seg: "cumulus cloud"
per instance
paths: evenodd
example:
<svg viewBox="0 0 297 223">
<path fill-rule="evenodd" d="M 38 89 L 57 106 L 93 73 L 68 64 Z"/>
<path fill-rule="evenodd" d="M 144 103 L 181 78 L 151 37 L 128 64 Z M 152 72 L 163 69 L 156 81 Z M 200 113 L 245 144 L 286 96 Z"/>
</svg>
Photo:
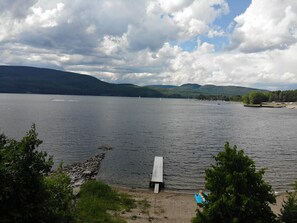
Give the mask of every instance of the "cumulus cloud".
<svg viewBox="0 0 297 223">
<path fill-rule="evenodd" d="M 42 8 L 38 7 L 32 7 L 31 9 L 33 13 L 26 18 L 25 23 L 30 26 L 39 26 L 43 28 L 49 27 L 53 27 L 58 25 L 57 18 L 59 18 L 60 15 L 61 17 L 61 12 L 63 11 L 64 5 L 63 3 L 58 3 L 55 8 L 51 9 L 43 10 Z"/>
<path fill-rule="evenodd" d="M 197 0 L 193 1 L 185 0 L 180 0 L 175 2 L 155 0 L 150 1 L 142 0 L 116 1 L 94 1 L 90 0 L 82 1 L 76 1 L 66 0 L 61 2 L 56 0 L 49 2 L 44 0 L 36 1 L 29 1 L 22 7 L 20 7 L 21 1 L 14 1 L 15 8 L 21 8 L 28 7 L 23 16 L 24 21 L 15 20 L 19 17 L 15 16 L 11 23 L 14 23 L 14 30 L 17 26 L 17 31 L 13 33 L 14 41 L 19 41 L 25 44 L 38 47 L 53 47 L 69 49 L 72 47 L 81 49 L 78 45 L 78 41 L 88 45 L 90 47 L 81 47 L 85 50 L 92 48 L 104 40 L 105 36 L 111 36 L 118 38 L 123 36 L 127 37 L 128 45 L 130 49 L 135 51 L 147 48 L 154 51 L 159 49 L 166 42 L 182 39 L 187 39 L 208 31 L 212 22 L 218 17 L 228 11 L 228 6 L 226 2 L 222 0 Z M 10 25 L 6 25 L 5 33 L 12 33 L 9 29 Z M 2 34 L 2 40 L 12 36 Z M 9 4 L 2 7 L 9 11 Z"/>
<path fill-rule="evenodd" d="M 18 19 L 26 17 L 29 10 L 32 5 L 36 4 L 38 0 L 25 0 L 27 1 L 19 0 L 4 0 L 0 2 L 0 14 L 4 14 L 5 13 L 10 15 L 10 16 L 15 18 Z"/>
<path fill-rule="evenodd" d="M 272 0 L 253 0 L 252 3 L 245 13 L 235 18 L 237 24 L 231 37 L 232 47 L 237 48 L 241 51 L 246 52 L 255 52 L 276 49 L 285 49 L 297 42 L 297 1 L 293 0 L 286 0 L 282 1 Z"/>
<path fill-rule="evenodd" d="M 183 8 L 187 7 L 193 3 L 193 0 L 178 0 L 174 1 L 168 0 L 160 0 L 158 1 L 161 7 L 164 11 L 164 12 L 171 13 L 173 12 L 178 11 L 182 8 Z"/>
<path fill-rule="evenodd" d="M 296 63 L 294 60 L 297 49 L 297 3 L 293 0 L 253 0 L 249 8 L 242 14 L 235 18 L 233 28 L 229 30 L 214 24 L 216 20 L 220 19 L 230 11 L 226 0 L 130 0 L 124 1 L 112 0 L 106 1 L 80 0 L 32 0 L 24 1 L 0 1 L 0 57 L 3 64 L 28 65 L 66 70 L 92 75 L 109 82 L 128 82 L 141 85 L 154 84 L 177 84 L 189 83 L 228 85 L 261 86 L 265 87 L 297 83 Z M 220 37 L 229 38 L 230 46 L 223 51 L 216 52 L 216 45 L 205 40 L 206 37 L 213 39 Z M 192 50 L 186 51 L 179 43 L 198 42 Z"/>
</svg>

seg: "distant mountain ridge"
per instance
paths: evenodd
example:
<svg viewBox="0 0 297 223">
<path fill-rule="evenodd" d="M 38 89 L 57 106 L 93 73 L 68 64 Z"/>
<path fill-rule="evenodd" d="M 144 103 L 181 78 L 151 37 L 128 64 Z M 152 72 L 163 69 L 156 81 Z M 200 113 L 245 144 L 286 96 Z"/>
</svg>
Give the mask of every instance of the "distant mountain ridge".
<svg viewBox="0 0 297 223">
<path fill-rule="evenodd" d="M 75 73 L 43 68 L 16 66 L 0 66 L 0 93 L 26 93 L 49 94 L 78 95 L 90 95 L 113 96 L 132 96 L 155 97 L 162 96 L 159 92 L 148 88 L 145 88 L 130 84 L 113 84 L 101 81 L 98 79 L 92 76 Z"/>
<path fill-rule="evenodd" d="M 115 96 L 146 97 L 169 97 L 186 98 L 191 97 L 195 98 L 199 95 L 222 95 L 226 96 L 243 95 L 258 89 L 233 86 L 224 86 L 206 85 L 202 86 L 198 84 L 185 84 L 180 86 L 166 85 L 154 85 L 141 87 L 133 84 L 113 84 L 102 81 L 92 76 L 75 73 L 71 72 L 55 70 L 46 68 L 41 68 L 22 66 L 0 66 L 0 93 L 23 93 L 46 94 L 79 95 Z"/>
<path fill-rule="evenodd" d="M 180 86 L 176 86 L 168 85 L 171 87 L 163 87 L 159 85 L 147 86 L 148 87 L 154 90 L 160 91 L 161 92 L 165 95 L 169 96 L 169 97 L 173 95 L 183 95 L 186 97 L 194 97 L 197 95 L 207 95 L 205 96 L 214 95 L 231 96 L 235 96 L 239 95 L 241 96 L 249 93 L 252 91 L 261 91 L 265 92 L 266 90 L 236 86 L 222 86 L 210 85 L 188 84 L 184 84 Z M 185 95 L 187 94 L 188 96 Z"/>
</svg>

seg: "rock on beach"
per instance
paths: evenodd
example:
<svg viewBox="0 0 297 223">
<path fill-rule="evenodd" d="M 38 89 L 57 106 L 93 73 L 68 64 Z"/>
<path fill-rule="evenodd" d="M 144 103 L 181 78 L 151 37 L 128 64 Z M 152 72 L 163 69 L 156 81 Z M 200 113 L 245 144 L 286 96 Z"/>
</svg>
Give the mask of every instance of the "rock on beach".
<svg viewBox="0 0 297 223">
<path fill-rule="evenodd" d="M 74 188 L 80 187 L 82 184 L 88 180 L 93 178 L 98 174 L 100 167 L 101 162 L 104 158 L 105 157 L 105 153 L 100 153 L 83 162 L 76 162 L 70 165 L 65 166 L 63 169 L 70 177 L 71 181 L 71 186 Z"/>
</svg>

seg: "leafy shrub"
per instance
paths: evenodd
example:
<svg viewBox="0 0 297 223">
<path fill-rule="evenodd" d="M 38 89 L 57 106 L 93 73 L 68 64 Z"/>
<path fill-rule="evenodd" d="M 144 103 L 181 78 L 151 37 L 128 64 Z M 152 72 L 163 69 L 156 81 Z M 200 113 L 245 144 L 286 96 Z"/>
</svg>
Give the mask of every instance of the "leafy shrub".
<svg viewBox="0 0 297 223">
<path fill-rule="evenodd" d="M 46 208 L 43 206 L 45 197 L 45 191 L 43 185 L 43 175 L 48 174 L 50 171 L 53 164 L 52 158 L 47 156 L 46 152 L 37 151 L 36 148 L 43 142 L 37 138 L 37 135 L 35 125 L 33 125 L 30 131 L 19 141 L 12 139 L 8 139 L 5 135 L 1 135 L 0 140 L 0 174 L 1 178 L 0 185 L 0 221 L 5 222 L 39 222 L 43 218 Z"/>
<path fill-rule="evenodd" d="M 203 206 L 203 211 L 197 210 L 196 218 L 193 219 L 192 223 L 211 223 L 215 222 L 226 223 L 248 223 L 252 222 L 259 223 L 269 223 L 276 222 L 276 217 L 271 210 L 269 203 L 275 203 L 275 198 L 270 185 L 263 180 L 264 170 L 256 170 L 253 160 L 246 156 L 242 150 L 237 150 L 237 147 L 231 148 L 226 142 L 224 150 L 214 157 L 216 162 L 211 168 L 206 170 L 206 183 L 205 188 L 210 191 L 209 195 L 206 199 L 207 201 Z"/>
<path fill-rule="evenodd" d="M 282 208 L 280 217 L 279 218 L 281 222 L 286 223 L 296 223 L 297 221 L 297 180 L 295 183 L 295 188 L 294 186 L 295 191 L 290 194 L 287 201 L 285 201 Z"/>
<path fill-rule="evenodd" d="M 47 211 L 47 218 L 49 222 L 53 222 L 57 223 L 59 222 L 64 223 L 73 221 L 74 217 L 74 206 L 73 202 L 74 200 L 73 191 L 70 185 L 71 180 L 67 174 L 62 171 L 62 166 L 60 166 L 56 172 L 51 175 L 44 178 L 44 185 L 47 196 L 45 203 Z"/>
<path fill-rule="evenodd" d="M 36 150 L 42 142 L 39 138 L 34 124 L 28 133 L 19 141 L 13 139 L 9 139 L 4 135 L 0 135 L 0 222 L 16 222 L 20 223 L 25 222 L 68 222 L 71 218 L 71 213 L 70 209 L 72 196 L 72 192 L 69 186 L 70 181 L 68 176 L 59 171 L 55 174 L 51 176 L 47 176 L 52 168 L 53 162 L 52 157 L 48 157 L 47 153 Z"/>
</svg>

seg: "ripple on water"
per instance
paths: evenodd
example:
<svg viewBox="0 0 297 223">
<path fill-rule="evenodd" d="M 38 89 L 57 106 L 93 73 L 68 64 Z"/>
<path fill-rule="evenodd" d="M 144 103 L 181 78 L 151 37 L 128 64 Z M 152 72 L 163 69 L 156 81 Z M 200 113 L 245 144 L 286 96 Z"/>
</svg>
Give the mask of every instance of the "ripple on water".
<svg viewBox="0 0 297 223">
<path fill-rule="evenodd" d="M 164 177 L 167 189 L 197 189 L 203 187 L 205 169 L 209 167 L 214 161 L 212 157 L 222 150 L 226 141 L 241 148 L 255 161 L 257 168 L 267 168 L 265 177 L 275 190 L 283 191 L 291 188 L 292 183 L 297 177 L 296 171 L 297 167 L 297 130 L 297 110 L 289 109 L 249 109 L 237 104 L 224 104 L 217 106 L 215 102 L 202 102 L 194 100 L 165 99 L 161 101 L 157 99 L 141 99 L 109 97 L 67 96 L 0 94 L 0 130 L 9 136 L 20 138 L 28 130 L 32 123 L 36 123 L 40 138 L 45 140 L 41 148 L 54 156 L 56 162 L 62 161 L 66 164 L 87 159 L 96 153 L 99 146 L 104 145 L 110 145 L 114 149 L 107 152 L 105 159 L 102 163 L 99 177 L 109 183 L 128 186 L 147 187 L 150 179 L 154 156 L 164 156 Z M 53 103 L 52 99 L 60 99 Z"/>
</svg>

